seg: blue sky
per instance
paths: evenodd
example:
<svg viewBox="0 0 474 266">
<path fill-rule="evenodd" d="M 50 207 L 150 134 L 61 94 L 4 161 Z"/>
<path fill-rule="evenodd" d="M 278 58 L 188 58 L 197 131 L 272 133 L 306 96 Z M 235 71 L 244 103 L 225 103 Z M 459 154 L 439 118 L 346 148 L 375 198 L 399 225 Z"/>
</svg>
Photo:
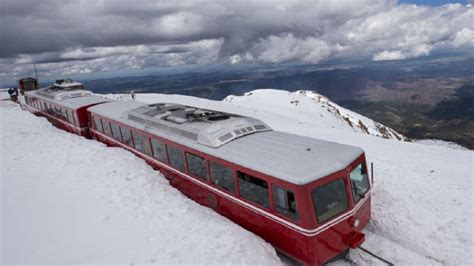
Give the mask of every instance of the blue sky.
<svg viewBox="0 0 474 266">
<path fill-rule="evenodd" d="M 424 5 L 437 6 L 442 5 L 448 3 L 457 3 L 466 4 L 470 1 L 466 0 L 399 0 L 399 3 L 411 3 L 420 5 Z"/>
</svg>

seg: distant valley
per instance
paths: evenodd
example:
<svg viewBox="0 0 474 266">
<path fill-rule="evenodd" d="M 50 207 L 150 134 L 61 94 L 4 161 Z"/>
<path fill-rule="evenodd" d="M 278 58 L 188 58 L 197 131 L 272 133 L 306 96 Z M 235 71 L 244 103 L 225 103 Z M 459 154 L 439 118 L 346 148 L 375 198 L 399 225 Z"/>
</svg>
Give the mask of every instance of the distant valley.
<svg viewBox="0 0 474 266">
<path fill-rule="evenodd" d="M 271 88 L 291 91 L 304 90 L 312 90 L 322 94 L 339 104 L 389 126 L 409 137 L 418 139 L 429 138 L 452 141 L 474 150 L 474 61 L 474 57 L 453 56 L 449 56 L 399 61 L 371 62 L 357 62 L 329 63 L 321 65 L 280 65 L 258 66 L 227 66 L 219 68 L 196 70 L 185 73 L 173 74 L 160 74 L 137 77 L 124 77 L 84 81 L 88 88 L 100 93 L 135 92 L 147 92 L 188 95 L 211 99 L 220 100 L 231 94 L 241 95 L 249 91 L 261 88 Z"/>
</svg>

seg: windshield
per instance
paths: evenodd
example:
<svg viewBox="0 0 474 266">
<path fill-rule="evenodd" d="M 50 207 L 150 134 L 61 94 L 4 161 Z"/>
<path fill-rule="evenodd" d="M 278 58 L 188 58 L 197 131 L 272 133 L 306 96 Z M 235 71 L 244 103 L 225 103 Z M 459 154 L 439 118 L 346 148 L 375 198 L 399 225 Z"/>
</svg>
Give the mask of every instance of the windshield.
<svg viewBox="0 0 474 266">
<path fill-rule="evenodd" d="M 348 203 L 345 184 L 342 178 L 339 178 L 327 184 L 317 188 L 312 191 L 312 196 L 313 202 L 315 209 L 318 223 L 322 223 L 340 214 L 345 211 L 348 207 Z"/>
<path fill-rule="evenodd" d="M 353 197 L 356 204 L 359 200 L 360 200 L 367 191 L 368 189 L 368 179 L 367 174 L 362 164 L 360 164 L 350 172 L 350 179 Z"/>
</svg>

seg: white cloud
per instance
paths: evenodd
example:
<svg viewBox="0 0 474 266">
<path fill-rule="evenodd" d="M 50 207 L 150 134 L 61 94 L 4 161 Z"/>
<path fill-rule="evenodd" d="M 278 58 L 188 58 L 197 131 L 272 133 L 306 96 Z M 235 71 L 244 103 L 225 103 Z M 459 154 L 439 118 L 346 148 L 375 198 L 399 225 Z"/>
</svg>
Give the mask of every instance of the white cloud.
<svg viewBox="0 0 474 266">
<path fill-rule="evenodd" d="M 393 60 L 398 60 L 405 59 L 408 57 L 405 55 L 400 51 L 382 51 L 375 54 L 374 53 L 373 59 L 374 61 Z"/>
<path fill-rule="evenodd" d="M 0 11 L 0 35 L 4 41 L 0 47 L 0 75 L 5 78 L 20 75 L 29 68 L 28 64 L 35 63 L 46 73 L 57 73 L 59 68 L 63 67 L 72 73 L 87 71 L 108 71 L 170 65 L 227 63 L 266 63 L 299 62 L 316 64 L 333 57 L 370 57 L 374 60 L 397 60 L 428 55 L 438 49 L 474 48 L 474 9 L 470 5 L 450 4 L 434 7 L 399 4 L 394 0 L 354 0 L 316 1 L 294 0 L 282 2 L 266 1 L 220 1 L 216 2 L 200 1 L 159 2 L 148 0 L 130 2 L 123 0 L 94 2 L 78 1 L 64 3 L 58 0 L 47 0 L 36 2 L 5 0 Z"/>
</svg>

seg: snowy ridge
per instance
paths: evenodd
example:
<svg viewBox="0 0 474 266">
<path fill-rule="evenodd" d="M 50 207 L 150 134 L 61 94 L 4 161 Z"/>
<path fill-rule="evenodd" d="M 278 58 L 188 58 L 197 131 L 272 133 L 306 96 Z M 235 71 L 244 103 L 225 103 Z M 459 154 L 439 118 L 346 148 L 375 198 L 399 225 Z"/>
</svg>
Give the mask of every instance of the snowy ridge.
<svg viewBox="0 0 474 266">
<path fill-rule="evenodd" d="M 354 112 L 340 106 L 330 100 L 326 97 L 313 91 L 307 91 L 301 90 L 296 92 L 300 94 L 313 99 L 317 102 L 321 103 L 322 107 L 327 106 L 327 111 L 334 114 L 338 117 L 344 121 L 356 131 L 364 133 L 371 135 L 378 136 L 389 139 L 406 140 L 408 139 L 393 129 L 386 126 L 380 123 Z"/>
<path fill-rule="evenodd" d="M 406 137 L 392 129 L 380 123 L 374 121 L 364 116 L 344 108 L 331 101 L 330 99 L 313 91 L 299 90 L 301 91 L 290 92 L 268 89 L 256 90 L 251 92 L 245 93 L 243 97 L 255 97 L 255 99 L 242 99 L 238 96 L 228 96 L 223 100 L 227 102 L 236 102 L 240 103 L 249 101 L 255 103 L 259 101 L 264 104 L 266 101 L 261 98 L 262 94 L 267 96 L 272 102 L 276 98 L 285 98 L 288 100 L 287 104 L 292 107 L 306 109 L 312 109 L 313 113 L 315 113 L 315 120 L 321 119 L 321 117 L 332 115 L 340 120 L 344 124 L 351 128 L 354 132 L 358 132 L 385 138 L 390 139 L 394 139 L 404 141 L 408 140 Z M 294 108 L 288 112 L 293 112 Z M 307 101 L 311 98 L 312 102 Z"/>
</svg>

